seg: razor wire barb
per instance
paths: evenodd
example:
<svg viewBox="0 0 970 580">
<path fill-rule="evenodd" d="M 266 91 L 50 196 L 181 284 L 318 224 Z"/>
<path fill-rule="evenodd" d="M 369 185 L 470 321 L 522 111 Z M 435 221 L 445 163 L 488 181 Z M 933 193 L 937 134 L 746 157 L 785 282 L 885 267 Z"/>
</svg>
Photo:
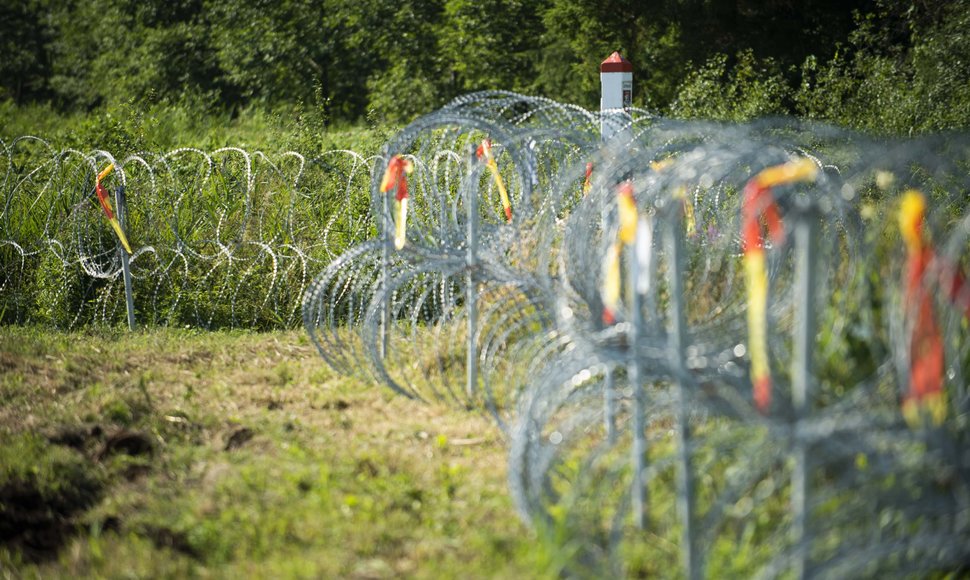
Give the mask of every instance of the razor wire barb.
<svg viewBox="0 0 970 580">
<path fill-rule="evenodd" d="M 413 123 L 388 144 L 372 175 L 371 192 L 378 235 L 335 260 L 311 285 L 303 308 L 306 327 L 327 363 L 412 396 L 490 410 L 509 439 L 509 486 L 524 520 L 568 547 L 567 573 L 706 577 L 733 573 L 765 576 L 828 577 L 924 574 L 962 569 L 970 559 L 970 452 L 967 446 L 967 306 L 968 140 L 956 134 L 913 141 L 877 141 L 826 126 L 777 120 L 731 126 L 663 120 L 634 111 L 606 113 L 618 128 L 609 142 L 600 142 L 598 115 L 542 99 L 492 92 L 471 95 Z M 512 219 L 507 221 L 495 174 L 475 148 L 487 140 L 511 200 Z M 408 169 L 389 178 L 393 158 Z"/>
</svg>

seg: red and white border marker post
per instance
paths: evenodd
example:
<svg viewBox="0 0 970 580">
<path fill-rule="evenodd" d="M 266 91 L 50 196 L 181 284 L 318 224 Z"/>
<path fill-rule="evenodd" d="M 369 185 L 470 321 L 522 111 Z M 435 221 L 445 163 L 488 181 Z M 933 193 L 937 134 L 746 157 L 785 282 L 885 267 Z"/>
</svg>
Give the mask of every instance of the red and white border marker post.
<svg viewBox="0 0 970 580">
<path fill-rule="evenodd" d="M 601 64 L 600 68 L 601 90 L 601 113 L 603 113 L 601 123 L 601 134 L 604 141 L 609 139 L 614 135 L 622 121 L 617 115 L 606 113 L 619 113 L 619 110 L 629 110 L 632 103 L 633 71 L 632 64 L 615 51 L 605 60 Z"/>
</svg>

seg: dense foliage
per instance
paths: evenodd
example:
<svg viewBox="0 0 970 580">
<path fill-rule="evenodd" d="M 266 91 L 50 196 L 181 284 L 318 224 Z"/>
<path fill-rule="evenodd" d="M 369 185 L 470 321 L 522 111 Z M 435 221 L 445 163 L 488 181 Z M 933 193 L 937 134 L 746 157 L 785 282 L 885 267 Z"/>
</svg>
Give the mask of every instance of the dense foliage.
<svg viewBox="0 0 970 580">
<path fill-rule="evenodd" d="M 480 89 L 506 89 L 542 95 L 595 109 L 598 101 L 598 62 L 615 49 L 634 62 L 637 87 L 634 103 L 671 115 L 738 119 L 769 114 L 794 114 L 882 132 L 908 133 L 970 126 L 970 4 L 958 2 L 867 0 L 772 0 L 663 0 L 601 3 L 587 0 L 422 0 L 400 3 L 372 0 L 0 0 L 0 101 L 48 106 L 59 113 L 92 113 L 127 104 L 145 107 L 178 105 L 195 115 L 235 116 L 254 109 L 291 112 L 301 120 L 309 110 L 325 123 L 356 123 L 367 117 L 399 124 L 431 110 L 457 94 Z"/>
</svg>

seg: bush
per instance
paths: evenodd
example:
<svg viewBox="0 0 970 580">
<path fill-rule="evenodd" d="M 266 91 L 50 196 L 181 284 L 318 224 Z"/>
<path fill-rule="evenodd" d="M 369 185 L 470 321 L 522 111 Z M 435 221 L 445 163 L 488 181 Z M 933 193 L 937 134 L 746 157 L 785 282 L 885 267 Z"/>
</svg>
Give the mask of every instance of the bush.
<svg viewBox="0 0 970 580">
<path fill-rule="evenodd" d="M 695 72 L 690 73 L 679 89 L 677 98 L 670 107 L 671 116 L 687 118 L 706 118 L 725 121 L 741 121 L 763 116 L 785 114 L 788 109 L 787 104 L 792 92 L 778 66 L 771 58 L 758 60 L 750 49 L 737 54 L 734 65 L 729 68 L 727 55 L 717 54 Z"/>
</svg>

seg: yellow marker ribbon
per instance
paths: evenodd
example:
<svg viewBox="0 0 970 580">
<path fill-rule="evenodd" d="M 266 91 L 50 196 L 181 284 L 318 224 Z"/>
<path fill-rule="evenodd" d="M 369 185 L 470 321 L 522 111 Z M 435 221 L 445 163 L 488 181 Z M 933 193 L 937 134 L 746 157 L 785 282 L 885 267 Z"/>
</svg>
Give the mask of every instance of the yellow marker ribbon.
<svg viewBox="0 0 970 580">
<path fill-rule="evenodd" d="M 818 168 L 811 159 L 803 158 L 764 169 L 748 181 L 744 189 L 741 213 L 741 233 L 744 257 L 745 280 L 748 296 L 747 320 L 748 324 L 748 341 L 751 364 L 750 370 L 755 404 L 760 412 L 767 413 L 771 405 L 772 387 L 767 342 L 767 311 L 768 283 L 765 252 L 762 242 L 761 217 L 765 219 L 769 235 L 777 242 L 783 238 L 784 231 L 780 213 L 771 191 L 772 187 L 796 182 L 813 181 L 816 177 Z"/>
<path fill-rule="evenodd" d="M 632 184 L 628 181 L 620 185 L 617 194 L 618 213 L 619 223 L 619 238 L 626 246 L 634 243 L 636 236 L 638 213 L 634 197 Z"/>
<path fill-rule="evenodd" d="M 915 190 L 908 190 L 903 194 L 898 215 L 899 228 L 907 250 L 907 265 L 904 282 L 904 317 L 912 322 L 908 340 L 909 348 L 909 391 L 904 395 L 901 409 L 905 420 L 911 427 L 920 427 L 927 416 L 934 424 L 939 425 L 944 421 L 947 413 L 947 402 L 944 390 L 944 354 L 943 337 L 934 315 L 933 296 L 926 285 L 926 276 L 933 271 L 933 263 L 936 259 L 934 250 L 924 231 L 926 204 L 923 194 Z"/>
<path fill-rule="evenodd" d="M 490 171 L 493 177 L 500 195 L 501 202 L 507 222 L 511 224 L 512 218 L 512 211 L 510 199 L 492 152 L 491 143 L 488 139 L 484 139 L 478 149 L 477 153 L 480 158 L 484 158 L 487 167 Z"/>
<path fill-rule="evenodd" d="M 96 184 L 96 194 L 102 209 L 109 222 L 126 252 L 130 255 L 132 251 L 120 224 L 116 218 L 110 204 L 107 192 L 101 182 L 114 170 L 114 164 L 110 163 L 97 175 Z"/>
<path fill-rule="evenodd" d="M 398 210 L 395 222 L 395 231 L 394 244 L 396 249 L 401 250 L 406 244 L 406 233 L 407 215 L 408 197 L 403 197 L 397 201 Z"/>
<path fill-rule="evenodd" d="M 621 289 L 620 259 L 622 243 L 616 242 L 609 247 L 603 263 L 603 285 L 601 289 L 601 294 L 603 302 L 603 308 L 602 317 L 604 324 L 610 325 L 616 323 L 616 314 L 619 304 Z"/>
<path fill-rule="evenodd" d="M 617 205 L 619 226 L 617 234 L 617 240 L 610 246 L 604 259 L 603 268 L 603 284 L 601 288 L 601 294 L 603 301 L 603 322 L 608 325 L 613 324 L 616 320 L 616 314 L 619 304 L 621 289 L 621 271 L 620 267 L 622 248 L 633 244 L 637 240 L 638 218 L 638 213 L 633 193 L 632 182 L 626 181 L 617 188 Z"/>
</svg>

